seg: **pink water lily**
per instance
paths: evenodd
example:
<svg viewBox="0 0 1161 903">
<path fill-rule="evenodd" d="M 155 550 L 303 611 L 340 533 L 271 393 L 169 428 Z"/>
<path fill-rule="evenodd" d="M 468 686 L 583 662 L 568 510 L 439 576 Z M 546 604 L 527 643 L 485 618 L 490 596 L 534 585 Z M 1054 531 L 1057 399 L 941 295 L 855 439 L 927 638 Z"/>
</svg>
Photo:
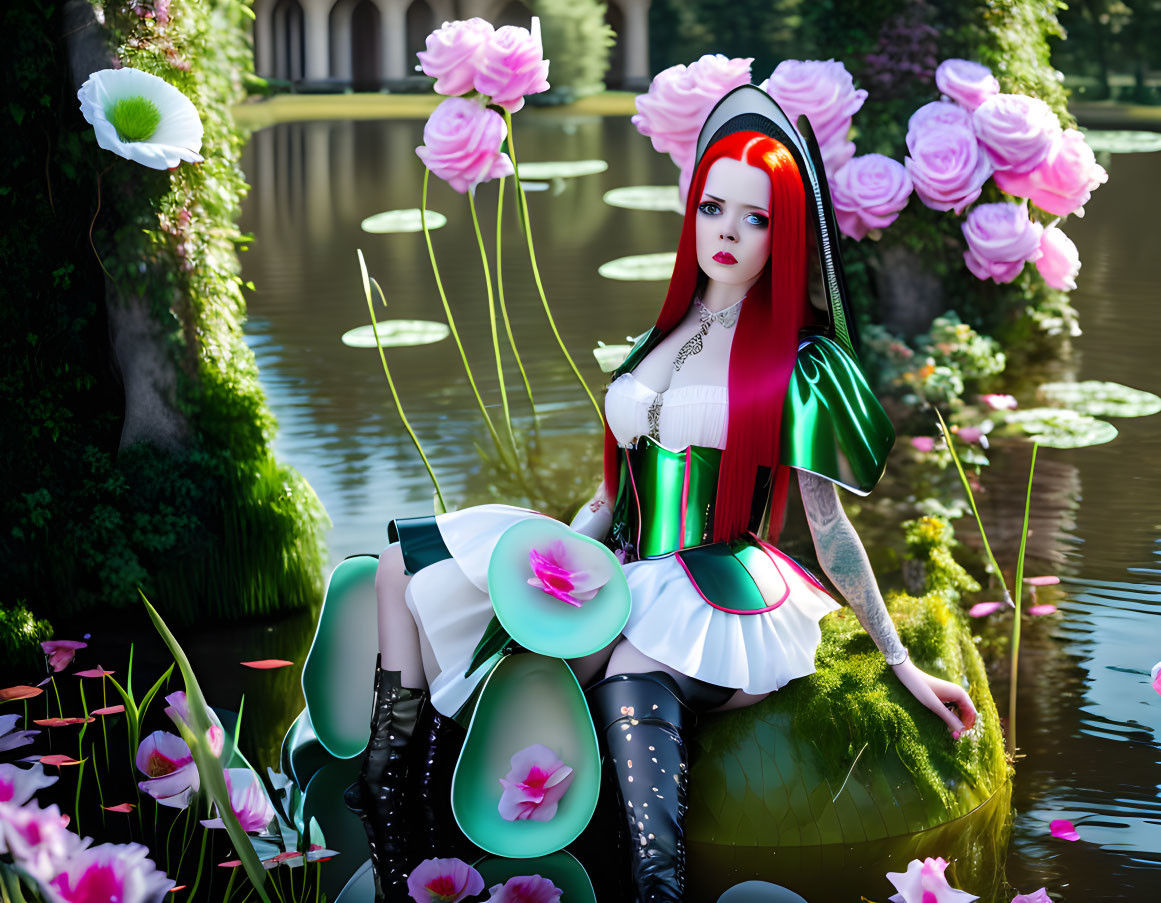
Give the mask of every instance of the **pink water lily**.
<svg viewBox="0 0 1161 903">
<path fill-rule="evenodd" d="M 950 887 L 944 874 L 949 862 L 941 858 L 928 858 L 923 861 L 912 860 L 904 873 L 890 872 L 885 875 L 899 892 L 888 899 L 894 903 L 969 903 L 979 898 L 975 895 Z"/>
<path fill-rule="evenodd" d="M 1058 819 L 1050 821 L 1050 832 L 1053 837 L 1072 842 L 1078 841 L 1081 839 L 1073 824 L 1070 820 L 1062 819 Z"/>
<path fill-rule="evenodd" d="M 1010 903 L 1052 903 L 1051 899 L 1047 893 L 1046 888 L 1043 887 L 1029 894 L 1017 894 Z"/>
<path fill-rule="evenodd" d="M 103 844 L 83 851 L 70 858 L 65 868 L 48 883 L 64 903 L 157 903 L 174 887 L 175 882 L 157 869 L 154 863 L 148 858 L 149 850 L 140 844 Z"/>
<path fill-rule="evenodd" d="M 1002 609 L 1006 604 L 999 601 L 989 601 L 974 604 L 969 610 L 969 616 L 975 618 L 984 617 Z"/>
<path fill-rule="evenodd" d="M 508 821 L 521 820 L 548 821 L 556 814 L 559 802 L 572 782 L 573 770 L 559 759 L 553 751 L 541 744 L 535 744 L 518 751 L 510 760 L 511 769 L 507 776 L 498 780 L 504 789 L 498 806 L 501 817 Z"/>
<path fill-rule="evenodd" d="M 468 864 L 456 858 L 435 858 L 425 860 L 414 868 L 408 878 L 407 885 L 409 894 L 416 903 L 455 903 L 468 897 L 476 896 L 483 891 L 485 883 L 479 872 Z"/>
<path fill-rule="evenodd" d="M 530 876 L 516 876 L 501 885 L 495 885 L 489 889 L 490 895 L 485 903 L 558 903 L 563 893 L 561 889 L 556 887 L 552 881 L 537 875 Z"/>
<path fill-rule="evenodd" d="M 49 658 L 49 664 L 54 672 L 59 672 L 65 669 L 73 660 L 77 651 L 87 647 L 87 643 L 80 641 L 58 640 L 41 641 L 42 649 Z"/>
<path fill-rule="evenodd" d="M 174 734 L 157 730 L 142 740 L 136 754 L 136 766 L 148 779 L 139 783 L 138 787 L 162 805 L 169 807 L 183 809 L 189 805 L 191 795 L 200 788 L 200 778 L 189 747 L 184 740 Z"/>
<path fill-rule="evenodd" d="M 529 551 L 529 560 L 534 576 L 527 579 L 527 583 L 562 601 L 579 608 L 583 603 L 593 599 L 610 578 L 610 574 L 595 574 L 589 571 L 577 570 L 572 567 L 568 550 L 562 540 L 557 540 L 543 552 L 534 548 Z"/>
<path fill-rule="evenodd" d="M 0 752 L 14 749 L 33 743 L 32 738 L 41 732 L 33 730 L 13 731 L 22 717 L 17 714 L 0 716 Z"/>
<path fill-rule="evenodd" d="M 256 775 L 247 768 L 231 768 L 225 770 L 225 779 L 232 809 L 245 832 L 252 833 L 263 831 L 275 816 L 275 811 Z M 224 822 L 221 817 L 200 822 L 207 828 L 225 828 Z"/>
<path fill-rule="evenodd" d="M 981 401 L 988 407 L 993 410 L 1013 410 L 1018 406 L 1018 402 L 1014 396 L 1006 394 L 986 394 L 981 397 Z"/>
<path fill-rule="evenodd" d="M 40 765 L 26 769 L 10 764 L 0 764 L 0 803 L 6 803 L 16 806 L 24 806 L 39 790 L 49 786 L 57 781 L 58 777 L 47 775 Z"/>
</svg>

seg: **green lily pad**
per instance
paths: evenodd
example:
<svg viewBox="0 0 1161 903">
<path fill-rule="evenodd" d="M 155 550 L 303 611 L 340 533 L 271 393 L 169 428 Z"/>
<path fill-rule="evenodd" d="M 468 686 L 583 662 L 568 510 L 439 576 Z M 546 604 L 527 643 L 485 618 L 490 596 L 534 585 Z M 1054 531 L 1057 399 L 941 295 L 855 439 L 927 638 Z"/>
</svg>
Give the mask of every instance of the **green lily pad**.
<svg viewBox="0 0 1161 903">
<path fill-rule="evenodd" d="M 548 182 L 540 181 L 523 181 L 522 179 L 521 186 L 525 192 L 537 192 L 549 190 L 550 185 Z"/>
<path fill-rule="evenodd" d="M 1038 391 L 1050 402 L 1059 404 L 1079 413 L 1095 417 L 1137 417 L 1153 415 L 1161 411 L 1161 397 L 1149 392 L 1135 389 L 1118 383 L 1099 381 L 1059 382 L 1043 384 Z"/>
<path fill-rule="evenodd" d="M 600 160 L 580 160 L 578 161 L 548 161 L 519 163 L 519 172 L 521 180 L 527 179 L 544 180 L 559 178 L 571 178 L 602 173 L 608 169 L 608 161 Z"/>
<path fill-rule="evenodd" d="M 603 201 L 608 205 L 627 209 L 683 212 L 683 208 L 676 185 L 664 186 L 630 186 L 613 189 L 603 194 Z"/>
<path fill-rule="evenodd" d="M 1067 409 L 1043 407 L 1011 412 L 1007 417 L 1007 423 L 1015 425 L 1041 445 L 1058 448 L 1074 448 L 1087 447 L 1106 443 L 1117 437 L 1118 431 L 1114 426 L 1096 418 Z"/>
<path fill-rule="evenodd" d="M 430 344 L 443 340 L 451 333 L 446 324 L 433 321 L 399 319 L 380 322 L 375 325 L 365 325 L 348 331 L 342 337 L 343 344 L 357 348 L 376 348 L 375 329 L 378 331 L 379 343 L 384 347 L 394 347 Z"/>
<path fill-rule="evenodd" d="M 676 251 L 659 253 L 629 256 L 615 259 L 602 264 L 598 269 L 598 274 L 605 278 L 623 281 L 666 281 L 670 279 L 676 260 Z"/>
<path fill-rule="evenodd" d="M 597 348 L 593 349 L 593 353 L 602 372 L 610 373 L 616 370 L 627 357 L 633 346 L 626 344 L 609 345 L 599 342 Z"/>
<path fill-rule="evenodd" d="M 1083 130 L 1088 144 L 1094 152 L 1123 153 L 1144 153 L 1161 151 L 1161 133 L 1136 130 Z"/>
<path fill-rule="evenodd" d="M 361 228 L 366 232 L 376 234 L 403 233 L 422 232 L 422 226 L 419 208 L 407 208 L 383 212 L 366 218 L 361 223 Z M 442 228 L 448 221 L 444 215 L 432 210 L 427 210 L 426 216 L 428 230 Z"/>
</svg>

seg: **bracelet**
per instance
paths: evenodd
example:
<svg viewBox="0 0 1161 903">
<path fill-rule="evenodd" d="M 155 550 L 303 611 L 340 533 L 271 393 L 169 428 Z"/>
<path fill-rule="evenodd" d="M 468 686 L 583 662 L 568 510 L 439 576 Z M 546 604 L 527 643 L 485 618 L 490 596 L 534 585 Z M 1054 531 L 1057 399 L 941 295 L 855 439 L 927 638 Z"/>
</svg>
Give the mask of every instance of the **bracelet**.
<svg viewBox="0 0 1161 903">
<path fill-rule="evenodd" d="M 894 667 L 904 663 L 909 657 L 909 653 L 905 646 L 903 649 L 903 653 L 901 658 L 897 661 L 891 661 L 885 654 L 885 660 L 888 665 Z"/>
</svg>

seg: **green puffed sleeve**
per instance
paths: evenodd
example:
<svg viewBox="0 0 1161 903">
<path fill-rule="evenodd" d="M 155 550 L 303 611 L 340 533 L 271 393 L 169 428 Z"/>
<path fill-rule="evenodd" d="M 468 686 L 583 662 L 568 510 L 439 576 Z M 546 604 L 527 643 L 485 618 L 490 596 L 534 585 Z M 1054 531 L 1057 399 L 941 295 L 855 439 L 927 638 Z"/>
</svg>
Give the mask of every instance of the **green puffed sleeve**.
<svg viewBox="0 0 1161 903">
<path fill-rule="evenodd" d="M 869 493 L 883 473 L 887 455 L 894 443 L 895 431 L 878 400 L 873 394 L 859 365 L 852 355 L 832 339 L 820 335 L 808 337 L 800 343 L 796 365 L 790 381 L 784 405 L 780 463 L 816 474 L 861 495 Z"/>
</svg>

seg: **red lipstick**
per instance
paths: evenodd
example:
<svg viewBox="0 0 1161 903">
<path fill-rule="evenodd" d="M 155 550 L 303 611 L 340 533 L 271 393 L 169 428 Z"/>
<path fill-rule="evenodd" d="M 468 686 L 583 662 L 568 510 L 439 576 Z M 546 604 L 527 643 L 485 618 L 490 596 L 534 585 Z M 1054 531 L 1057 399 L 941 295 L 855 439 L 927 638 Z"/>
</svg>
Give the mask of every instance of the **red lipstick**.
<svg viewBox="0 0 1161 903">
<path fill-rule="evenodd" d="M 711 258 L 716 262 L 726 265 L 733 265 L 737 263 L 737 261 L 731 253 L 724 251 L 720 251 Z"/>
</svg>

